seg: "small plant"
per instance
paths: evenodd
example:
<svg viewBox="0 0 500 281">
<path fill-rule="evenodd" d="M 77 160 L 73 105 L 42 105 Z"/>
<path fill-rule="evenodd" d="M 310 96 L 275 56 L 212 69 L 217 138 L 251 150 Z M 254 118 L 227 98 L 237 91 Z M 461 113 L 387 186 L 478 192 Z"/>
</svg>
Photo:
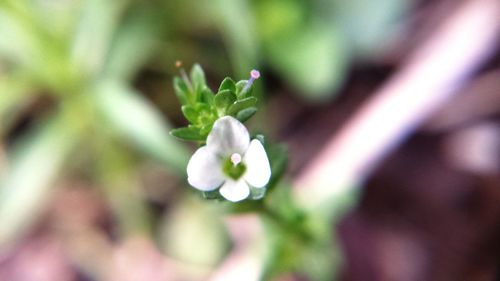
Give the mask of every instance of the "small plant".
<svg viewBox="0 0 500 281">
<path fill-rule="evenodd" d="M 192 67 L 189 78 L 184 69 L 181 69 L 181 77 L 174 77 L 174 83 L 175 91 L 182 105 L 181 109 L 185 117 L 190 122 L 187 127 L 175 129 L 170 132 L 175 137 L 189 141 L 196 141 L 201 145 L 190 159 L 187 168 L 188 181 L 190 185 L 203 192 L 204 196 L 211 199 L 224 199 L 234 202 L 241 201 L 248 198 L 254 200 L 261 199 L 264 195 L 272 177 L 273 172 L 264 144 L 264 137 L 260 134 L 252 139 L 244 123 L 257 112 L 257 98 L 252 93 L 254 81 L 260 77 L 260 73 L 256 70 L 251 70 L 249 79 L 236 82 L 228 76 L 224 79 L 215 93 L 207 86 L 204 73 L 201 67 L 197 64 Z"/>
</svg>

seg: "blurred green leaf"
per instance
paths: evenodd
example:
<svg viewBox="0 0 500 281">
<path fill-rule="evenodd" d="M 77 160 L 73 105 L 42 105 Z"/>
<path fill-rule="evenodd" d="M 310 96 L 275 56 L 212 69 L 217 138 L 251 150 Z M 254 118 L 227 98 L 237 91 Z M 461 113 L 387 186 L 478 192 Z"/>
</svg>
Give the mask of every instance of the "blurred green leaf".
<svg viewBox="0 0 500 281">
<path fill-rule="evenodd" d="M 307 24 L 307 14 L 310 9 L 310 2 L 300 1 L 278 0 L 267 0 L 265 1 L 256 1 L 254 6 L 255 8 L 255 15 L 257 19 L 256 23 L 259 31 L 259 35 L 265 44 L 280 38 L 284 35 L 290 34 L 296 32 L 296 30 Z M 329 4 L 325 3 L 325 7 Z"/>
<path fill-rule="evenodd" d="M 270 189 L 274 188 L 284 174 L 288 165 L 288 148 L 284 145 L 274 145 L 266 148 L 270 162 L 271 168 L 271 177 L 267 185 L 267 188 Z"/>
<path fill-rule="evenodd" d="M 120 20 L 130 1 L 129 0 L 119 1 L 86 0 L 82 8 L 81 17 L 76 28 L 75 37 L 73 41 L 72 52 L 72 59 L 81 72 L 93 77 L 102 72 L 112 43 L 113 36 L 118 26 Z M 130 39 L 120 38 L 125 41 Z M 130 46 L 124 46 L 125 49 Z M 123 54 L 116 54 L 120 56 Z"/>
<path fill-rule="evenodd" d="M 98 170 L 97 176 L 97 180 L 102 189 L 99 191 L 104 193 L 113 210 L 113 215 L 118 223 L 116 232 L 123 236 L 136 235 L 140 234 L 150 236 L 153 222 L 150 209 L 146 200 L 144 201 L 143 184 L 140 180 L 140 169 L 138 169 L 137 159 L 129 153 L 124 153 L 123 146 L 117 145 L 117 142 L 105 138 L 103 143 L 98 148 L 96 152 L 99 156 L 98 160 L 94 165 L 94 169 Z"/>
<path fill-rule="evenodd" d="M 167 254 L 190 265 L 190 269 L 202 267 L 212 267 L 219 263 L 228 249 L 227 238 L 221 219 L 222 217 L 216 205 L 206 204 L 200 200 L 178 200 L 176 205 L 172 207 L 170 211 L 165 213 L 165 219 L 161 229 L 161 246 Z M 206 274 L 204 278 L 200 276 L 192 280 L 202 280 L 206 279 Z"/>
<path fill-rule="evenodd" d="M 30 60 L 35 54 L 33 39 L 34 35 L 30 35 L 29 30 L 27 30 L 20 20 L 6 10 L 0 9 L 0 33 L 2 37 L 0 41 L 0 56 L 6 58 L 12 62 L 23 64 L 30 64 Z"/>
<path fill-rule="evenodd" d="M 326 99 L 334 95 L 345 78 L 347 67 L 347 62 L 349 58 L 344 45 L 344 41 L 339 32 L 336 33 L 334 27 L 325 27 L 324 25 L 314 24 L 315 25 L 306 26 L 292 34 L 281 40 L 272 41 L 268 46 L 269 58 L 273 65 L 288 81 L 292 86 L 297 87 L 306 98 L 315 101 Z"/>
<path fill-rule="evenodd" d="M 257 108 L 255 107 L 251 107 L 247 108 L 238 112 L 236 116 L 236 117 L 241 123 L 245 122 L 257 112 Z"/>
<path fill-rule="evenodd" d="M 184 171 L 187 162 L 188 154 L 183 146 L 169 136 L 168 131 L 170 126 L 164 118 L 160 115 L 159 111 L 139 94 L 125 85 L 116 81 L 108 80 L 100 83 L 94 96 L 96 102 L 103 115 L 109 122 L 113 129 L 121 133 L 126 137 L 135 142 L 138 146 L 158 159 L 163 161 L 180 171 Z"/>
<path fill-rule="evenodd" d="M 181 107 L 181 110 L 186 119 L 193 124 L 197 124 L 199 121 L 199 115 L 197 111 L 193 106 L 187 105 L 185 105 Z"/>
<path fill-rule="evenodd" d="M 257 102 L 257 99 L 254 97 L 249 97 L 241 100 L 239 100 L 235 102 L 229 107 L 227 112 L 229 116 L 230 115 L 234 115 L 238 113 L 238 112 L 247 108 L 255 106 Z"/>
<path fill-rule="evenodd" d="M 22 143 L 18 143 L 14 151 L 9 152 L 9 170 L 0 180 L 0 222 L 0 246 L 5 247 L 21 235 L 37 218 L 50 197 L 54 181 L 62 168 L 63 163 L 74 144 L 77 136 L 61 124 L 60 120 L 54 119 L 25 136 Z"/>
<path fill-rule="evenodd" d="M 224 90 L 220 92 L 218 92 L 215 96 L 214 103 L 218 110 L 221 112 L 225 113 L 226 109 L 232 104 L 237 100 L 235 99 L 237 99 L 235 94 L 229 90 Z"/>
<path fill-rule="evenodd" d="M 195 64 L 192 68 L 190 74 L 191 81 L 193 85 L 194 90 L 196 94 L 197 95 L 202 92 L 202 90 L 206 87 L 206 83 L 204 71 L 203 70 L 199 64 Z M 196 100 L 198 101 L 198 95 Z"/>
<path fill-rule="evenodd" d="M 228 90 L 234 93 L 236 93 L 236 88 L 235 83 L 230 77 L 226 77 L 221 83 L 219 87 L 218 92 L 220 92 L 224 90 Z"/>
<path fill-rule="evenodd" d="M 139 7 L 134 13 L 130 13 L 119 25 L 113 37 L 109 51 L 107 53 L 107 57 L 103 72 L 107 75 L 126 80 L 130 80 L 150 56 L 155 46 L 155 41 L 156 30 L 153 19 L 155 15 L 152 11 Z"/>
<path fill-rule="evenodd" d="M 171 135 L 180 139 L 194 141 L 205 141 L 206 137 L 206 136 L 201 134 L 200 132 L 200 128 L 189 126 L 191 127 L 185 127 L 173 129 L 170 132 Z"/>
<path fill-rule="evenodd" d="M 5 77 L 0 77 L 0 121 L 0 135 L 2 135 L 3 131 L 10 126 L 11 123 L 21 114 L 22 110 L 32 99 L 30 92 L 32 85 L 25 75 L 13 74 Z"/>
<path fill-rule="evenodd" d="M 205 87 L 202 92 L 202 102 L 203 102 L 209 105 L 213 105 L 214 103 L 214 93 L 207 87 Z"/>
<path fill-rule="evenodd" d="M 234 0 L 230 1 L 222 0 L 210 1 L 209 7 L 216 18 L 225 38 L 226 43 L 230 52 L 230 61 L 237 75 L 241 77 L 248 74 L 248 70 L 256 66 L 258 62 L 258 41 L 256 37 L 257 33 L 255 27 L 254 19 L 251 7 L 248 0 Z"/>
<path fill-rule="evenodd" d="M 363 0 L 354 0 L 350 1 L 336 0 L 331 2 L 331 21 L 332 25 L 338 26 L 347 37 L 351 46 L 350 50 L 356 54 L 353 55 L 364 57 L 376 55 L 391 42 L 392 35 L 397 34 L 398 20 L 404 18 L 404 14 L 409 8 L 411 0 L 383 0 L 379 1 Z"/>
<path fill-rule="evenodd" d="M 173 84 L 174 82 L 174 89 L 177 96 L 179 100 L 182 105 L 186 105 L 189 104 L 190 99 L 189 98 L 189 93 L 190 93 L 189 89 L 184 80 L 179 77 L 174 77 Z"/>
</svg>

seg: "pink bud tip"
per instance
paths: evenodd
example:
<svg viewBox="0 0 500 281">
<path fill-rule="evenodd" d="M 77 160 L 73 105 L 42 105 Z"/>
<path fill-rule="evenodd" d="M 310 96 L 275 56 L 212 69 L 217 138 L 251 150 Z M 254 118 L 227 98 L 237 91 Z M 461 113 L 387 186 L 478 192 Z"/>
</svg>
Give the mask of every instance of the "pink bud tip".
<svg viewBox="0 0 500 281">
<path fill-rule="evenodd" d="M 242 160 L 242 159 L 241 155 L 237 153 L 233 153 L 230 158 L 232 163 L 234 164 L 232 165 L 236 165 L 239 164 Z"/>
<path fill-rule="evenodd" d="M 260 73 L 259 71 L 254 69 L 254 71 L 253 69 L 250 73 L 251 78 L 256 79 L 258 79 L 260 77 Z"/>
</svg>

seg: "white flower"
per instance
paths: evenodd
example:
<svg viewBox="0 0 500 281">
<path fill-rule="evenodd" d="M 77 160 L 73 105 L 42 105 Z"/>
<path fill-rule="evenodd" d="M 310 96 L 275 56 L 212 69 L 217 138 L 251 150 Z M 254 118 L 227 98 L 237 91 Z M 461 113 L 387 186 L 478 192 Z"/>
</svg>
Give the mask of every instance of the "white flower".
<svg viewBox="0 0 500 281">
<path fill-rule="evenodd" d="M 235 202 L 240 201 L 248 197 L 250 193 L 250 186 L 258 188 L 264 187 L 269 181 L 271 174 L 269 162 L 265 151 L 260 141 L 255 139 L 250 141 L 250 136 L 245 126 L 236 119 L 230 116 L 224 116 L 215 122 L 212 130 L 208 136 L 206 145 L 198 149 L 190 159 L 187 167 L 188 181 L 193 187 L 203 191 L 211 191 L 220 187 L 219 191 L 222 196 L 228 200 Z"/>
</svg>

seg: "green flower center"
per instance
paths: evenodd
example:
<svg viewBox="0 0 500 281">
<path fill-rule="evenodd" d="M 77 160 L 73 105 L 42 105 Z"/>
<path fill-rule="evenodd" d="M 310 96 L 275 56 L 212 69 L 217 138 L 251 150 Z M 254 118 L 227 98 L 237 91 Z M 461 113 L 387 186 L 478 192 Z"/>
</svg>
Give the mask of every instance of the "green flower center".
<svg viewBox="0 0 500 281">
<path fill-rule="evenodd" d="M 223 167 L 223 173 L 234 180 L 237 180 L 244 174 L 246 170 L 246 166 L 244 164 L 241 160 L 241 155 L 234 153 L 234 154 L 227 158 L 224 162 Z"/>
</svg>

